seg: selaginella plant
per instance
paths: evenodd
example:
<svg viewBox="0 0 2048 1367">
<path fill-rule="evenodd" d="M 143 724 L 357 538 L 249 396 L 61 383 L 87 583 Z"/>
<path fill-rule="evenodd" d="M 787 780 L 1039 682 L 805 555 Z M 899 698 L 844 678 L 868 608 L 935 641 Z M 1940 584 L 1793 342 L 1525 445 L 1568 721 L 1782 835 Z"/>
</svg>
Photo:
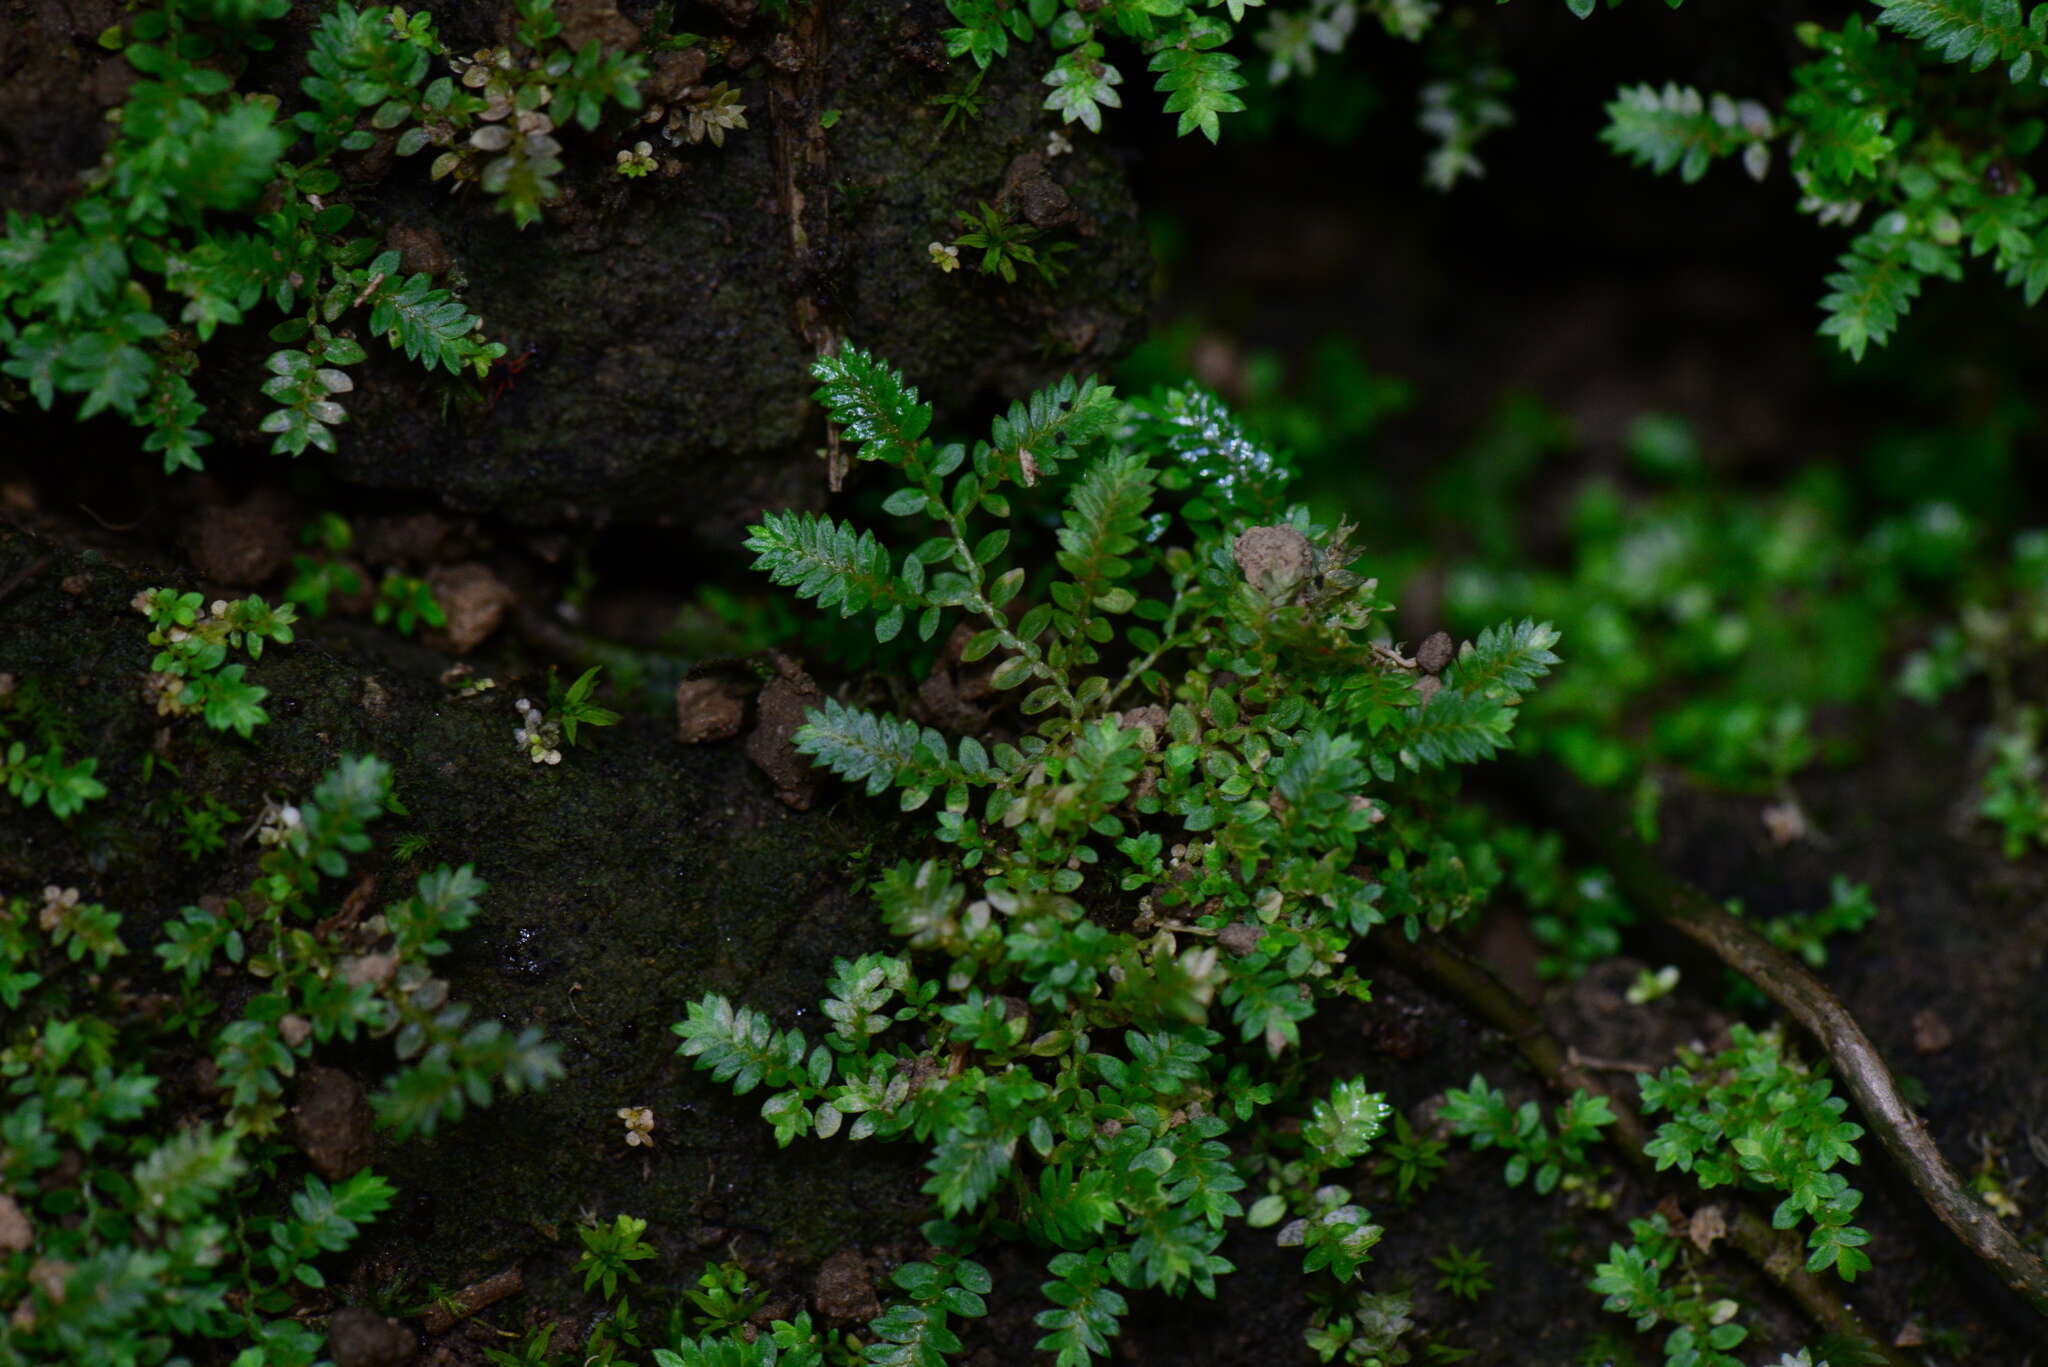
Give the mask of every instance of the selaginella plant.
<svg viewBox="0 0 2048 1367">
<path fill-rule="evenodd" d="M 1286 500 L 1289 473 L 1206 392 L 1186 388 L 1133 404 L 1094 381 L 1066 380 L 1011 408 L 974 447 L 928 439 L 932 410 L 885 364 L 855 349 L 818 361 L 819 395 L 860 453 L 902 481 L 883 506 L 926 534 L 900 554 L 868 530 L 808 512 L 769 513 L 747 542 L 774 581 L 847 617 L 866 616 L 877 638 L 948 636 L 963 666 L 982 661 L 1003 701 L 975 735 L 956 735 L 834 699 L 812 712 L 795 743 L 818 764 L 910 810 L 933 805 L 942 853 L 889 868 L 872 889 L 899 947 L 837 964 L 817 1038 L 713 993 L 689 1006 L 680 1049 L 741 1093 L 768 1088 L 762 1112 L 783 1145 L 803 1137 L 908 1138 L 928 1147 L 926 1192 L 967 1245 L 1003 1232 L 1047 1250 L 1043 1348 L 1067 1366 L 1105 1356 L 1126 1304 L 1119 1287 L 1207 1293 L 1232 1266 L 1217 1250 L 1252 1193 L 1257 1223 L 1304 1250 L 1304 1268 L 1351 1284 L 1380 1231 L 1334 1176 L 1366 1151 L 1390 1112 L 1362 1077 L 1307 1091 L 1296 1064 L 1301 1028 L 1325 1001 L 1369 995 L 1355 958 L 1364 939 L 1450 925 L 1487 886 L 1491 861 L 1435 830 L 1420 799 L 1447 767 L 1487 758 L 1507 740 L 1522 694 L 1557 661 L 1548 626 L 1505 623 L 1456 651 L 1442 638 L 1409 655 L 1388 637 L 1378 583 L 1355 572 L 1350 527 L 1320 525 Z M 1051 492 L 1063 494 L 1046 557 L 1019 561 L 1006 553 Z M 1263 1108 L 1287 1104 L 1301 1119 L 1285 1133 L 1253 1127 Z M 930 1345 L 878 1361 L 935 1364 L 945 1355 Z"/>
<path fill-rule="evenodd" d="M 106 787 L 95 775 L 99 760 L 90 756 L 68 761 L 64 756 L 70 728 L 61 710 L 47 703 L 36 681 L 0 673 L 0 786 L 26 809 L 40 802 L 58 819 L 68 819 L 91 801 L 106 795 Z"/>
<path fill-rule="evenodd" d="M 1802 22 L 1792 34 L 1810 55 L 1774 85 L 1786 92 L 1774 108 L 1740 92 L 1707 94 L 1679 83 L 1623 87 L 1609 106 L 1605 141 L 1635 162 L 1694 182 L 1718 159 L 1736 159 L 1757 180 L 1767 177 L 1774 153 L 1781 153 L 1802 213 L 1857 231 L 1826 282 L 1821 329 L 1854 359 L 1889 340 L 1928 279 L 1959 280 L 1967 258 L 1982 258 L 2032 305 L 2048 290 L 2048 201 L 2022 163 L 2043 138 L 2040 89 L 2048 80 L 2048 19 L 2012 0 L 1874 0 L 1874 15 L 1849 15 L 1838 29 Z"/>
<path fill-rule="evenodd" d="M 266 641 L 289 645 L 297 611 L 289 602 L 272 607 L 257 595 L 233 601 L 218 599 L 208 606 L 202 593 L 160 587 L 137 594 L 133 606 L 151 620 L 148 643 L 158 649 L 151 662 L 148 689 L 161 716 L 201 715 L 214 730 L 234 730 L 246 740 L 269 716 L 260 704 L 269 691 L 246 680 L 244 663 L 226 664 L 230 650 L 244 650 L 251 660 L 260 660 Z"/>
<path fill-rule="evenodd" d="M 167 982 L 130 958 L 123 916 L 65 886 L 0 898 L 0 1307 L 0 1367 L 183 1362 L 205 1341 L 240 1367 L 309 1367 L 322 1358 L 322 1335 L 303 1321 L 304 1297 L 325 1287 L 320 1258 L 340 1251 L 392 1200 L 392 1186 L 372 1171 L 302 1176 L 282 1129 L 287 1083 L 325 1046 L 387 1039 L 397 1064 L 371 1101 L 378 1118 L 400 1137 L 431 1131 L 501 1092 L 540 1087 L 561 1072 L 554 1048 L 531 1029 L 515 1035 L 495 1021 L 474 1022 L 430 964 L 474 916 L 484 885 L 469 866 L 436 868 L 385 910 L 326 906 L 322 888 L 371 846 L 368 826 L 391 802 L 389 766 L 372 757 L 342 758 L 299 805 L 272 805 L 263 824 L 258 875 L 241 896 L 165 917 L 152 949 Z M 223 976 L 246 980 L 224 1012 Z"/>
</svg>

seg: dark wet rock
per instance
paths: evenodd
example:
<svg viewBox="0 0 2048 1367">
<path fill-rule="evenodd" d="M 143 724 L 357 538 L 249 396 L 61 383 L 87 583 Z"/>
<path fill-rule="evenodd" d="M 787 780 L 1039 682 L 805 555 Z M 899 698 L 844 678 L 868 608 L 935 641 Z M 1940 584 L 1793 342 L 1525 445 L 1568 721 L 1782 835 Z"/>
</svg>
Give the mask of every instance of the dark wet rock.
<svg viewBox="0 0 2048 1367">
<path fill-rule="evenodd" d="M 833 1254 L 821 1264 L 813 1285 L 812 1302 L 822 1316 L 848 1322 L 864 1322 L 880 1314 L 880 1306 L 875 1292 L 873 1272 L 868 1261 L 858 1250 L 848 1248 Z"/>
<path fill-rule="evenodd" d="M 337 1367 L 401 1367 L 412 1360 L 417 1351 L 417 1337 L 412 1331 L 366 1307 L 346 1306 L 336 1311 L 329 1321 L 328 1346 Z"/>
<path fill-rule="evenodd" d="M 202 578 L 210 584 L 244 590 L 261 584 L 283 569 L 294 547 L 286 501 L 272 493 L 261 493 L 237 504 L 206 504 L 197 508 L 186 525 L 185 546 Z"/>
<path fill-rule="evenodd" d="M 989 68 L 981 118 L 943 131 L 930 97 L 956 85 L 960 73 L 925 61 L 944 24 L 943 6 L 895 0 L 878 5 L 793 8 L 787 22 L 758 15 L 720 61 L 689 50 L 657 57 L 649 109 L 723 80 L 738 90 L 749 123 L 719 146 L 665 143 L 658 124 L 612 123 L 596 134 L 564 128 L 564 200 L 523 233 L 476 195 L 454 196 L 394 158 L 390 174 L 359 195 L 411 268 L 441 272 L 521 367 L 500 366 L 471 400 L 379 344 L 357 371 L 337 455 L 305 458 L 362 487 L 432 493 L 451 506 L 532 525 L 672 525 L 708 547 L 733 548 L 764 507 L 819 505 L 827 492 L 822 419 L 808 367 L 823 348 L 852 343 L 886 356 L 939 408 L 942 427 L 993 397 L 1008 401 L 1066 372 L 1100 371 L 1142 336 L 1152 267 L 1124 172 L 1100 140 L 1086 138 L 1052 164 L 1038 157 L 1050 128 L 1037 62 L 1011 60 Z M 1008 196 L 1021 218 L 1077 245 L 1059 286 L 932 267 L 927 244 L 957 234 L 956 212 Z M 258 426 L 268 407 L 242 369 L 225 362 L 198 375 L 219 448 L 268 449 Z M 613 172 L 615 150 L 645 137 L 679 172 L 626 182 Z M 461 5 L 439 15 L 445 33 L 489 30 Z M 608 3 L 591 5 L 593 33 L 627 23 Z M 816 122 L 828 104 L 842 113 L 829 131 Z"/>
<path fill-rule="evenodd" d="M 701 993 L 720 992 L 781 1017 L 816 1002 L 833 963 L 884 943 L 872 905 L 841 872 L 849 850 L 892 839 L 877 807 L 838 801 L 801 814 L 779 803 L 737 745 L 677 746 L 668 719 L 631 714 L 552 766 L 535 766 L 512 742 L 511 686 L 475 704 L 451 705 L 441 679 L 450 657 L 392 632 L 332 618 L 302 622 L 297 639 L 249 664 L 248 680 L 301 703 L 242 740 L 191 721 L 165 726 L 138 689 L 153 653 L 128 602 L 141 587 L 190 572 L 95 563 L 78 595 L 60 585 L 86 568 L 81 555 L 0 524 L 0 585 L 47 558 L 0 602 L 0 670 L 22 687 L 63 687 L 67 713 L 90 741 L 110 793 L 66 823 L 38 810 L 0 821 L 0 888 L 68 884 L 121 913 L 134 989 L 177 993 L 176 983 L 152 977 L 156 928 L 168 909 L 244 895 L 254 864 L 181 858 L 174 833 L 147 818 L 143 761 L 153 753 L 179 766 L 183 790 L 254 812 L 265 798 L 299 801 L 342 755 L 374 753 L 389 761 L 410 816 L 379 819 L 374 848 L 350 855 L 349 878 L 322 885 L 321 915 L 339 914 L 370 873 L 380 877 L 361 914 L 368 920 L 438 863 L 470 864 L 489 885 L 476 920 L 434 964 L 453 1001 L 515 1032 L 534 1025 L 561 1047 L 566 1074 L 541 1093 L 499 1097 L 421 1140 L 378 1140 L 374 1167 L 400 1194 L 348 1255 L 457 1288 L 513 1265 L 525 1269 L 530 1303 L 560 1311 L 585 1306 L 572 1258 L 556 1257 L 583 1210 L 634 1213 L 675 1242 L 669 1274 L 686 1283 L 703 1261 L 681 1241 L 715 1228 L 717 1246 L 804 1264 L 851 1245 L 912 1238 L 927 1205 L 914 1145 L 865 1148 L 815 1144 L 781 1152 L 764 1139 L 758 1098 L 739 1097 L 677 1057 L 669 1027 Z M 187 1079 L 193 1119 L 219 1119 L 214 1060 L 196 1043 L 190 1056 L 155 1060 L 160 1075 Z M 347 1052 L 348 1071 L 374 1094 L 397 1064 L 388 1038 L 318 1046 Z M 688 1136 L 648 1151 L 625 1147 L 618 1107 L 651 1108 L 662 1136 Z M 294 1089 L 285 1134 L 356 1104 Z M 380 981 L 396 967 L 380 945 L 352 955 L 339 968 L 349 981 Z M 316 1125 L 345 1154 L 362 1113 Z M 426 837 L 424 858 L 401 865 L 390 852 L 397 833 Z M 256 991 L 258 979 L 205 979 L 219 994 Z"/>
<path fill-rule="evenodd" d="M 317 1172 L 332 1181 L 352 1175 L 370 1163 L 374 1146 L 373 1117 L 363 1088 L 351 1075 L 338 1069 L 316 1065 L 302 1072 L 292 1113 L 294 1138 Z"/>
<path fill-rule="evenodd" d="M 825 697 L 812 678 L 784 657 L 777 657 L 782 673 L 764 685 L 757 699 L 757 721 L 745 744 L 746 755 L 774 785 L 777 798 L 797 811 L 809 810 L 820 787 L 818 770 L 794 746 L 795 733 L 806 723 L 808 710 L 821 706 Z"/>
</svg>

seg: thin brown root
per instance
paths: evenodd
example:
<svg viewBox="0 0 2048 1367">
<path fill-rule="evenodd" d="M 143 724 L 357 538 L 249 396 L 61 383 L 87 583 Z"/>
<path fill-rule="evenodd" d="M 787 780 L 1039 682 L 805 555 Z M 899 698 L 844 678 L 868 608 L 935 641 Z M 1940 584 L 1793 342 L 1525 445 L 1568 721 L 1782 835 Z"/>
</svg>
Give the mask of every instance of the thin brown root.
<svg viewBox="0 0 2048 1367">
<path fill-rule="evenodd" d="M 1483 964 L 1430 936 L 1410 945 L 1393 934 L 1375 942 L 1393 961 L 1425 985 L 1445 993 L 1502 1031 L 1553 1089 L 1567 1093 L 1574 1089 L 1606 1097 L 1617 1120 L 1608 1136 L 1632 1168 L 1648 1174 L 1654 1168 L 1645 1150 L 1647 1139 L 1644 1123 L 1633 1107 L 1586 1071 L 1590 1064 L 1564 1045 L 1527 1002 Z M 1874 1333 L 1841 1295 L 1841 1291 L 1808 1271 L 1797 1243 L 1746 1204 L 1728 1202 L 1734 1206 L 1725 1237 L 1825 1331 L 1869 1342 L 1892 1367 L 1912 1367 L 1912 1362 Z"/>
<path fill-rule="evenodd" d="M 2048 1264 L 2024 1247 L 1982 1202 L 1968 1192 L 1931 1139 L 1922 1120 L 1908 1107 L 1877 1049 L 1842 1001 L 1800 964 L 1696 888 L 1676 877 L 1631 833 L 1626 817 L 1557 772 L 1524 772 L 1523 789 L 1565 833 L 1586 847 L 1609 869 L 1626 901 L 1662 920 L 1750 980 L 1817 1039 L 1878 1140 L 1936 1216 L 1974 1256 L 2039 1313 L 2048 1315 Z"/>
</svg>

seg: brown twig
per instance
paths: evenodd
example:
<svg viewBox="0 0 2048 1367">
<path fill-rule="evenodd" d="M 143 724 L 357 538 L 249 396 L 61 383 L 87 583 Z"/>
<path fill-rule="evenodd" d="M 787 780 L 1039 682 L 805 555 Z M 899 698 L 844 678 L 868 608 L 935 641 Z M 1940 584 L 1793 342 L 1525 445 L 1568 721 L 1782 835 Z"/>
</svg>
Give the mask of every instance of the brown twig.
<svg viewBox="0 0 2048 1367">
<path fill-rule="evenodd" d="M 2048 1316 L 2048 1264 L 2025 1248 L 1983 1203 L 1967 1192 L 1928 1134 L 1923 1121 L 1908 1108 L 1878 1050 L 1844 1004 L 1798 962 L 1696 888 L 1676 877 L 1631 833 L 1626 819 L 1598 797 L 1557 774 L 1523 771 L 1523 789 L 1562 830 L 1589 849 L 1609 870 L 1627 901 L 1656 916 L 1748 978 L 1819 1041 L 1877 1139 L 1939 1219 L 1971 1253 L 2038 1312 Z"/>
<path fill-rule="evenodd" d="M 443 1334 L 455 1324 L 524 1289 L 522 1271 L 514 1267 L 469 1286 L 429 1309 L 423 1319 L 423 1328 L 429 1334 Z"/>
<path fill-rule="evenodd" d="M 1546 1082 L 1561 1093 L 1576 1089 L 1606 1097 L 1616 1120 L 1607 1137 L 1633 1168 L 1644 1173 L 1652 1171 L 1644 1123 L 1633 1107 L 1586 1071 L 1585 1062 L 1553 1033 L 1531 1006 L 1483 964 L 1430 936 L 1410 945 L 1393 934 L 1373 941 L 1399 966 L 1427 986 L 1451 996 L 1505 1034 Z M 1823 1329 L 1869 1342 L 1891 1367 L 1913 1367 L 1912 1361 L 1885 1343 L 1841 1297 L 1840 1291 L 1808 1271 L 1796 1243 L 1746 1204 L 1736 1204 L 1725 1237 Z"/>
</svg>

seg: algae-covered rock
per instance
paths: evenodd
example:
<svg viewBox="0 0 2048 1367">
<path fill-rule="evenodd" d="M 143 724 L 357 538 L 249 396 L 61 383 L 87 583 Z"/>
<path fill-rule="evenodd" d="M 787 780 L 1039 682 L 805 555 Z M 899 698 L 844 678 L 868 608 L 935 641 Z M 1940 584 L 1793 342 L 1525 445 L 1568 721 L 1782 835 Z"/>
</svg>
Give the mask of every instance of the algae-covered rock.
<svg viewBox="0 0 2048 1367">
<path fill-rule="evenodd" d="M 1010 399 L 1069 370 L 1100 370 L 1140 337 L 1151 267 L 1124 174 L 1097 137 L 1058 138 L 1035 60 L 1002 61 L 983 76 L 973 118 L 931 101 L 966 86 L 976 68 L 946 60 L 940 31 L 952 22 L 938 0 L 893 0 L 882 4 L 790 6 L 786 19 L 749 11 L 734 19 L 686 5 L 674 26 L 711 30 L 699 47 L 654 53 L 641 114 L 688 110 L 707 90 L 728 85 L 744 108 L 745 126 L 693 145 L 672 114 L 651 124 L 615 107 L 594 133 L 562 118 L 562 197 L 523 231 L 475 187 L 428 179 L 433 155 L 393 156 L 393 135 L 339 161 L 357 224 L 465 301 L 509 355 L 488 379 L 431 374 L 380 344 L 357 369 L 336 454 L 302 456 L 361 486 L 436 494 L 452 505 L 533 525 L 674 524 L 723 549 L 766 507 L 818 505 L 827 490 L 826 433 L 807 367 L 821 351 L 852 343 L 886 355 L 945 410 Z M 0 42 L 15 65 L 64 73 L 56 110 L 0 132 L 0 207 L 56 211 L 97 159 L 97 135 L 59 139 L 57 128 L 99 128 L 126 85 L 85 74 L 122 61 L 98 48 L 81 20 L 43 5 Z M 200 348 L 193 380 L 209 407 L 207 461 L 224 469 L 272 444 L 259 425 L 275 406 L 258 392 L 274 313 L 262 307 Z M 1064 248 L 1057 286 L 1028 269 L 1013 283 L 983 272 L 971 247 L 958 271 L 940 271 L 928 248 L 963 231 L 957 215 L 987 202 Z M 512 6 L 488 0 L 451 0 L 431 6 L 440 34 L 456 54 L 512 39 Z M 285 60 L 250 70 L 245 81 L 298 108 L 307 34 L 325 6 L 313 5 L 267 27 Z M 603 43 L 630 43 L 657 23 L 654 4 L 559 6 Z M 75 438 L 67 414 L 32 426 L 28 442 L 59 456 Z M 618 174 L 617 153 L 647 139 L 660 169 L 636 180 Z M 336 323 L 363 332 L 360 310 Z"/>
<path fill-rule="evenodd" d="M 335 466 L 349 478 L 371 485 L 435 490 L 459 505 L 536 523 L 619 520 L 682 525 L 724 545 L 765 506 L 816 505 L 828 485 L 808 365 L 822 347 L 847 341 L 882 353 L 945 407 L 1016 395 L 1068 369 L 1098 369 L 1138 338 L 1149 265 L 1126 184 L 1097 141 L 1083 137 L 1026 183 L 1041 199 L 1055 189 L 1072 200 L 1071 220 L 1044 240 L 1076 243 L 1061 285 L 934 268 L 927 246 L 960 232 L 955 213 L 1010 194 L 1020 218 L 1032 209 L 1007 173 L 1015 160 L 1044 150 L 1051 127 L 1033 62 L 1000 63 L 984 80 L 982 116 L 945 127 L 929 96 L 962 84 L 968 73 L 933 61 L 933 5 L 814 6 L 799 14 L 793 71 L 758 62 L 736 78 L 749 123 L 722 144 L 665 149 L 682 173 L 624 182 L 604 170 L 611 150 L 572 160 L 571 200 L 525 233 L 434 186 L 394 180 L 383 197 L 386 222 L 436 230 L 491 334 L 532 359 L 488 410 L 441 416 L 430 389 L 387 364 L 365 385 Z"/>
<path fill-rule="evenodd" d="M 162 719 L 144 697 L 148 623 L 130 606 L 139 589 L 177 580 L 0 529 L 0 673 L 15 702 L 33 694 L 72 758 L 92 754 L 108 793 L 65 822 L 0 793 L 0 896 L 68 885 L 123 916 L 116 989 L 138 1004 L 176 1000 L 150 952 L 166 919 L 202 899 L 242 894 L 261 849 L 245 828 L 266 801 L 297 802 L 342 755 L 376 753 L 391 763 L 402 808 L 375 823 L 376 844 L 322 889 L 322 906 L 373 910 L 406 896 L 416 878 L 439 863 L 470 864 L 489 883 L 482 914 L 435 969 L 480 1019 L 540 1028 L 561 1047 L 566 1074 L 541 1094 L 502 1098 L 422 1141 L 361 1134 L 353 1090 L 329 1068 L 374 1091 L 396 1066 L 388 1040 L 322 1045 L 288 1094 L 301 1110 L 282 1132 L 303 1151 L 280 1175 L 295 1184 L 308 1166 L 339 1174 L 368 1159 L 402 1194 L 358 1248 L 356 1300 L 393 1275 L 455 1287 L 514 1266 L 536 1303 L 567 1305 L 579 1214 L 642 1216 L 665 1255 L 649 1279 L 690 1278 L 705 1259 L 738 1247 L 752 1259 L 800 1268 L 848 1246 L 875 1246 L 913 1230 L 922 1206 L 912 1152 L 816 1144 L 778 1153 L 754 1098 L 736 1099 L 676 1055 L 670 1027 L 701 994 L 717 990 L 784 1016 L 815 999 L 836 955 L 857 955 L 883 939 L 853 863 L 879 834 L 854 802 L 792 812 L 733 742 L 682 746 L 664 713 L 584 734 L 559 765 L 535 765 L 513 739 L 518 677 L 469 700 L 439 682 L 449 659 L 386 632 L 316 621 L 248 666 L 271 718 L 247 741 L 209 730 L 200 718 Z M 226 850 L 194 860 L 177 852 L 176 794 L 235 808 Z M 188 1120 L 219 1116 L 195 1045 L 150 1061 Z M 232 1019 L 258 983 L 235 972 L 206 978 L 203 989 Z M 653 1145 L 629 1145 L 619 1109 L 651 1109 Z M 32 729 L 10 710 L 17 738 Z"/>
</svg>

